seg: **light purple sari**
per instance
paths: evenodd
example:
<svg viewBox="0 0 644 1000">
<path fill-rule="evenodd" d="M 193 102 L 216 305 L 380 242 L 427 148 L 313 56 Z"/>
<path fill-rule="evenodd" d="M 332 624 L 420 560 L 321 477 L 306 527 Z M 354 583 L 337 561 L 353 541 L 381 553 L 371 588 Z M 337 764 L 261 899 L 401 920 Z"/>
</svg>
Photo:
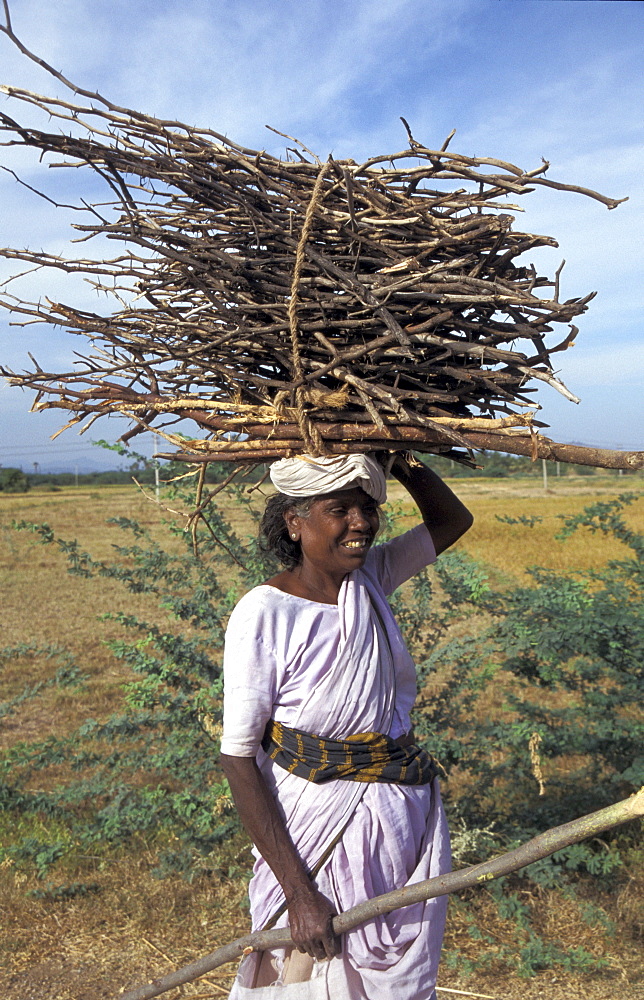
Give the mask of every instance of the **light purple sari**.
<svg viewBox="0 0 644 1000">
<path fill-rule="evenodd" d="M 337 607 L 288 595 L 267 585 L 253 589 L 236 606 L 228 626 L 224 663 L 225 684 L 223 754 L 256 757 L 267 784 L 273 792 L 290 835 L 306 865 L 312 868 L 339 831 L 345 831 L 315 879 L 318 886 L 340 913 L 369 898 L 450 870 L 449 840 L 437 784 L 415 787 L 338 780 L 318 785 L 286 772 L 267 759 L 259 744 L 270 717 L 293 727 L 332 738 L 373 730 L 398 737 L 410 728 L 409 715 L 416 693 L 415 669 L 385 597 L 436 557 L 428 530 L 422 525 L 390 542 L 372 549 L 362 570 L 353 571 L 343 582 Z M 314 965 L 311 982 L 251 989 L 257 961 L 256 954 L 243 961 L 230 997 L 236 1000 L 279 996 L 317 1000 L 427 1000 L 433 997 L 445 917 L 445 897 L 404 908 L 365 924 L 344 936 L 341 957 Z M 284 901 L 282 891 L 267 863 L 255 852 L 257 859 L 249 889 L 253 929 L 260 929 Z M 276 952 L 277 968 L 281 968 L 284 955 Z M 287 925 L 286 913 L 276 925 Z"/>
</svg>

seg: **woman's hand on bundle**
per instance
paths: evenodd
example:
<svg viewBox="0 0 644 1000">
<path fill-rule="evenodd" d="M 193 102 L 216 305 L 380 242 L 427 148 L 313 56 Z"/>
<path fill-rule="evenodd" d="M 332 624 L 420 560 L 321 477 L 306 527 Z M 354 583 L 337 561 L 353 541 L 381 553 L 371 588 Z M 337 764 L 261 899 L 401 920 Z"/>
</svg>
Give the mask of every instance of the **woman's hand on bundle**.
<svg viewBox="0 0 644 1000">
<path fill-rule="evenodd" d="M 341 953 L 341 938 L 333 933 L 332 921 L 337 912 L 332 905 L 312 882 L 305 886 L 301 886 L 288 895 L 289 925 L 293 942 L 300 952 L 308 954 L 317 961 L 333 958 Z"/>
<path fill-rule="evenodd" d="M 473 522 L 472 515 L 440 477 L 409 453 L 405 453 L 404 457 L 397 453 L 390 472 L 408 491 L 420 510 L 424 522 L 432 537 L 437 555 L 442 552 L 451 545 L 470 528 Z"/>
</svg>

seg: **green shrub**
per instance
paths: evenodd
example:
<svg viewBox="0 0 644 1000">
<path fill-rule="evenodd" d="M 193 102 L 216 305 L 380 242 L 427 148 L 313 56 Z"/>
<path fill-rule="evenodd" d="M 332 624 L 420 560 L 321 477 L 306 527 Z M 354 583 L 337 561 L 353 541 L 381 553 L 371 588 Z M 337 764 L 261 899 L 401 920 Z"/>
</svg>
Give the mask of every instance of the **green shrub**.
<svg viewBox="0 0 644 1000">
<path fill-rule="evenodd" d="M 30 483 L 28 478 L 20 469 L 14 468 L 0 468 L 0 491 L 7 493 L 26 493 L 30 488 Z"/>
</svg>

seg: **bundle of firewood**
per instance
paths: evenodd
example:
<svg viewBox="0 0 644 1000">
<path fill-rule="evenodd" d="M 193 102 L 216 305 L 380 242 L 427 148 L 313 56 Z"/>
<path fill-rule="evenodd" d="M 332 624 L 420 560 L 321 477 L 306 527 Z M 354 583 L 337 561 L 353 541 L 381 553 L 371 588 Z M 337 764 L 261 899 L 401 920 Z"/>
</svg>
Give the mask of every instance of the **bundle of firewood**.
<svg viewBox="0 0 644 1000">
<path fill-rule="evenodd" d="M 571 345 L 577 331 L 571 321 L 585 311 L 592 295 L 560 301 L 558 272 L 551 280 L 523 262 L 527 250 L 557 243 L 549 237 L 514 231 L 511 200 L 541 185 L 586 194 L 613 209 L 619 202 L 591 191 L 547 179 L 547 163 L 529 172 L 495 159 L 470 157 L 421 145 L 408 131 L 408 149 L 362 162 L 318 158 L 295 140 L 283 158 L 242 147 L 216 133 L 146 116 L 75 88 L 71 103 L 3 86 L 19 107 L 37 106 L 59 126 L 45 133 L 0 112 L 3 141 L 36 148 L 57 166 L 85 166 L 101 176 L 108 198 L 92 205 L 78 200 L 80 246 L 95 238 L 114 240 L 114 255 L 62 256 L 21 249 L 0 250 L 5 257 L 86 276 L 114 307 L 94 314 L 50 299 L 29 303 L 4 291 L 0 301 L 18 323 L 40 321 L 85 336 L 91 348 L 71 372 L 4 372 L 11 383 L 37 390 L 35 409 L 57 407 L 71 412 L 70 424 L 88 426 L 104 414 L 125 414 L 133 423 L 124 440 L 152 427 L 175 448 L 172 457 L 193 461 L 259 462 L 305 450 L 317 454 L 376 449 L 430 451 L 464 459 L 477 447 L 609 465 L 603 452 L 597 460 L 543 439 L 535 415 L 534 380 L 547 383 L 575 401 L 554 373 L 550 355 Z M 172 431 L 172 425 L 188 417 L 200 430 L 192 439 Z M 551 347 L 545 342 L 558 324 L 566 328 Z"/>
</svg>

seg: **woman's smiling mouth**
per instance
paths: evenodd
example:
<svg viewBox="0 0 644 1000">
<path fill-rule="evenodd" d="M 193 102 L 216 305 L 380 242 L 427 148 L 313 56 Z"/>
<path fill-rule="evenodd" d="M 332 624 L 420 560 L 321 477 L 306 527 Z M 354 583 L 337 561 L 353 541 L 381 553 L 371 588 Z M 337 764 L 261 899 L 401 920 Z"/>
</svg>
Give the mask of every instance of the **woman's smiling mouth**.
<svg viewBox="0 0 644 1000">
<path fill-rule="evenodd" d="M 350 540 L 340 544 L 344 547 L 355 550 L 366 548 L 371 544 L 371 539 L 361 538 L 361 539 Z"/>
</svg>

